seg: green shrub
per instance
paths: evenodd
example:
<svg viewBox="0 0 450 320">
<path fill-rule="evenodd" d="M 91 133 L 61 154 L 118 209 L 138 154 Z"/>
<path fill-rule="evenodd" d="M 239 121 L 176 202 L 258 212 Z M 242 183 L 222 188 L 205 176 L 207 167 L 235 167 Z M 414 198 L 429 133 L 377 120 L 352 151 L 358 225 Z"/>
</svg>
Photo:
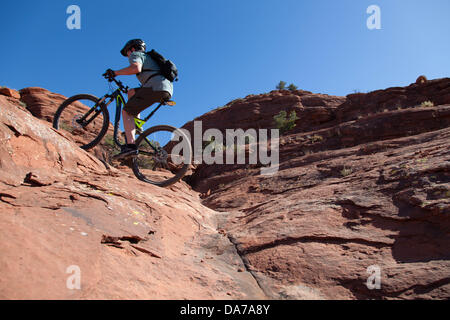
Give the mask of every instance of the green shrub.
<svg viewBox="0 0 450 320">
<path fill-rule="evenodd" d="M 210 136 L 206 141 L 203 141 L 203 150 L 205 150 L 209 145 L 210 147 L 212 152 L 221 152 L 224 150 L 226 150 L 226 145 L 224 145 L 215 141 L 215 137 L 214 136 Z"/>
<path fill-rule="evenodd" d="M 288 86 L 288 90 L 293 91 L 297 90 L 299 88 L 292 83 Z"/>
<path fill-rule="evenodd" d="M 287 112 L 285 111 L 280 111 L 278 115 L 276 115 L 272 118 L 274 118 L 275 127 L 280 130 L 281 135 L 282 134 L 292 129 L 296 126 L 295 121 L 299 119 L 297 116 L 295 111 L 291 111 L 289 115 L 289 118 L 287 118 Z"/>
<path fill-rule="evenodd" d="M 62 120 L 59 124 L 59 127 L 64 130 L 72 134 L 75 130 L 75 128 L 74 127 L 70 125 L 70 123 L 63 121 Z"/>
<path fill-rule="evenodd" d="M 138 166 L 141 168 L 145 169 L 149 169 L 153 170 L 156 166 L 156 162 L 151 158 L 147 157 L 139 157 L 137 158 Z"/>
<path fill-rule="evenodd" d="M 205 139 L 203 142 L 203 150 L 208 146 L 211 144 L 215 143 L 215 139 L 214 136 L 209 137 L 206 141 Z"/>
<path fill-rule="evenodd" d="M 311 137 L 310 138 L 313 143 L 315 143 L 323 141 L 323 137 L 319 135 L 316 134 Z"/>
<path fill-rule="evenodd" d="M 245 142 L 244 140 L 245 145 L 248 145 L 255 142 L 253 137 L 251 136 L 245 136 Z"/>
<path fill-rule="evenodd" d="M 340 172 L 343 177 L 345 177 L 353 173 L 353 170 L 350 168 L 348 168 L 344 167 Z"/>
<path fill-rule="evenodd" d="M 278 85 L 276 87 L 277 90 L 285 90 L 286 88 L 286 82 L 282 81 L 280 81 Z"/>
<path fill-rule="evenodd" d="M 115 144 L 114 139 L 112 135 L 106 135 L 103 141 L 104 145 L 108 148 L 114 150 L 120 150 L 120 148 Z"/>
<path fill-rule="evenodd" d="M 422 102 L 420 106 L 423 107 L 434 107 L 434 103 L 430 101 L 425 101 L 423 102 Z"/>
</svg>

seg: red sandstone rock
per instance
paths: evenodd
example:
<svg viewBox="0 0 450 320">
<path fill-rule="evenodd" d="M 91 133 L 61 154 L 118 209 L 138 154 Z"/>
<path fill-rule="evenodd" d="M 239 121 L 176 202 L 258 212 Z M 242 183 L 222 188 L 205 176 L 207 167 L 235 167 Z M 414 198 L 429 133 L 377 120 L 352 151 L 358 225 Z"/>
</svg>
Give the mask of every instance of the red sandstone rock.
<svg viewBox="0 0 450 320">
<path fill-rule="evenodd" d="M 228 239 L 216 231 L 215 212 L 200 204 L 198 194 L 182 181 L 166 190 L 138 181 L 130 170 L 107 169 L 97 158 L 79 148 L 44 122 L 19 109 L 5 97 L 0 97 L 0 220 L 2 251 L 0 258 L 0 299 L 227 299 L 262 298 L 266 297 L 251 273 L 238 271 L 244 264 Z M 67 284 L 73 274 L 73 266 L 79 267 L 81 274 L 81 290 L 70 289 Z M 102 243 L 102 235 L 109 235 L 123 241 L 123 247 L 112 247 Z M 199 261 L 205 256 L 210 257 L 203 264 Z M 134 244 L 139 239 L 148 239 Z"/>
<path fill-rule="evenodd" d="M 416 80 L 416 84 L 420 85 L 421 84 L 425 84 L 427 82 L 427 78 L 423 75 L 419 76 Z"/>
<path fill-rule="evenodd" d="M 299 107 L 297 126 L 280 139 L 280 171 L 272 177 L 260 176 L 260 167 L 249 165 L 199 165 L 190 180 L 196 190 L 201 192 L 212 191 L 202 202 L 207 206 L 225 213 L 220 228 L 225 230 L 246 262 L 246 267 L 272 299 L 448 299 L 450 295 L 450 166 L 448 153 L 450 137 L 450 104 L 424 108 L 419 106 L 423 99 L 450 103 L 445 97 L 450 86 L 450 79 L 430 80 L 419 87 L 415 84 L 405 88 L 391 88 L 365 94 L 350 95 L 332 106 L 320 100 L 327 97 L 310 94 L 302 97 L 302 107 L 307 100 L 312 108 L 308 113 Z M 270 93 L 217 110 L 198 118 L 203 121 L 203 127 L 241 127 L 241 122 L 227 120 L 230 114 L 240 114 L 238 107 L 251 105 L 262 113 L 274 115 L 280 110 L 271 105 L 263 108 L 262 103 L 272 97 Z M 366 284 L 368 277 L 367 268 L 374 265 L 382 268 L 381 290 L 370 290 Z M 257 120 L 248 106 L 244 127 Z M 402 101 L 401 108 L 384 108 L 393 100 Z M 289 92 L 281 92 L 284 101 L 297 101 Z M 329 113 L 327 117 L 318 118 L 325 111 Z"/>
<path fill-rule="evenodd" d="M 399 87 L 389 88 L 385 90 L 379 90 L 365 94 L 352 94 L 347 96 L 347 101 L 338 108 L 337 116 L 340 122 L 348 121 L 357 119 L 361 115 L 365 116 L 386 111 L 394 111 L 400 109 L 416 108 L 426 101 L 430 101 L 437 105 L 450 104 L 450 78 L 443 78 L 445 79 L 430 80 L 419 85 L 415 83 L 405 87 Z"/>
<path fill-rule="evenodd" d="M 19 92 L 13 89 L 11 89 L 3 87 L 4 88 L 0 88 L 0 95 L 3 95 L 18 99 L 20 99 L 21 96 L 20 96 Z"/>
<path fill-rule="evenodd" d="M 29 88 L 20 89 L 21 99 L 27 106 L 27 109 L 36 117 L 47 121 L 51 123 L 53 120 L 53 116 L 55 112 L 58 107 L 66 98 L 65 96 L 59 94 L 53 93 L 45 89 L 36 87 L 29 87 Z"/>
<path fill-rule="evenodd" d="M 11 299 L 261 299 L 448 299 L 450 295 L 450 166 L 449 162 L 450 120 L 449 89 L 448 78 L 340 98 L 298 90 L 293 92 L 285 90 L 245 97 L 202 116 L 203 128 L 273 128 L 273 116 L 282 111 L 296 111 L 299 118 L 296 127 L 280 138 L 280 164 L 278 175 L 261 177 L 258 165 L 196 165 L 189 181 L 204 199 L 182 181 L 166 190 L 137 181 L 128 168 L 108 169 L 93 156 L 74 146 L 72 136 L 55 132 L 50 126 L 18 108 L 11 98 L 0 97 L 0 240 L 4 245 L 0 261 L 0 297 Z M 36 115 L 49 119 L 56 105 L 49 94 L 36 87 L 23 91 Z M 82 272 L 82 290 L 67 290 L 67 266 L 78 265 Z M 369 266 L 380 267 L 382 288 L 371 290 L 366 286 Z M 419 107 L 420 103 L 427 100 L 434 102 L 434 107 Z M 113 243 L 101 243 L 106 234 Z M 389 107 L 397 101 L 400 107 Z M 192 122 L 184 126 L 192 129 Z"/>
</svg>

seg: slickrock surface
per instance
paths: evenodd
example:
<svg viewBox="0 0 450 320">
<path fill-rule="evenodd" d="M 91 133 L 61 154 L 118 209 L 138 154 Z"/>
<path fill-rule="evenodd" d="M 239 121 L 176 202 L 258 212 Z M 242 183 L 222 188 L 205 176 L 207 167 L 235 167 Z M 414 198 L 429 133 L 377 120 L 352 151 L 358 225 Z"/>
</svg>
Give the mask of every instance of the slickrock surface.
<svg viewBox="0 0 450 320">
<path fill-rule="evenodd" d="M 253 165 L 200 165 L 190 180 L 196 190 L 202 192 L 203 203 L 216 210 L 230 212 L 221 226 L 238 249 L 246 264 L 268 296 L 277 299 L 327 298 L 342 299 L 399 298 L 403 299 L 432 298 L 450 298 L 450 96 L 450 79 L 442 79 L 403 88 L 391 88 L 366 94 L 350 95 L 347 99 L 285 91 L 276 91 L 241 101 L 239 106 L 258 114 L 264 113 L 267 127 L 270 119 L 280 111 L 296 110 L 299 119 L 296 127 L 280 138 L 280 162 L 278 174 L 269 177 L 260 175 L 260 167 Z M 233 104 L 200 117 L 204 128 L 228 126 L 232 128 L 241 127 L 239 122 L 233 120 L 232 115 L 238 116 L 242 110 Z M 381 272 L 381 289 L 369 290 L 366 284 L 370 273 L 366 270 L 371 266 L 377 266 Z M 255 116 L 242 123 L 245 130 L 248 123 L 257 123 L 259 117 Z M 421 107 L 423 101 L 435 102 L 435 106 Z"/>
<path fill-rule="evenodd" d="M 261 165 L 197 165 L 192 175 L 166 190 L 138 181 L 129 168 L 105 166 L 105 149 L 88 153 L 75 146 L 76 137 L 64 131 L 56 132 L 50 125 L 55 110 L 65 97 L 37 88 L 27 88 L 20 91 L 20 98 L 27 106 L 21 105 L 17 97 L 0 96 L 0 220 L 2 248 L 0 258 L 0 298 L 9 299 L 347 299 L 449 299 L 450 293 L 450 78 L 415 83 L 407 86 L 337 97 L 303 91 L 278 91 L 237 99 L 194 120 L 202 122 L 203 132 L 209 128 L 226 129 L 275 128 L 273 117 L 281 111 L 295 111 L 298 117 L 295 127 L 279 138 L 280 155 L 278 172 L 271 176 L 261 175 Z M 70 266 L 78 266 L 81 271 L 81 290 L 68 290 L 67 281 L 71 279 Z M 380 289 L 369 289 L 367 285 L 372 270 L 380 270 Z M 194 121 L 183 126 L 192 132 Z"/>
<path fill-rule="evenodd" d="M 197 194 L 186 183 L 179 183 L 168 189 L 160 188 L 138 181 L 127 168 L 107 170 L 102 162 L 80 148 L 51 128 L 49 124 L 32 116 L 17 106 L 12 98 L 0 97 L 0 222 L 2 247 L 0 258 L 0 298 L 5 299 L 232 299 L 266 298 L 250 272 L 241 272 L 245 267 L 233 244 L 217 230 L 217 213 L 201 204 Z M 77 266 L 81 272 L 81 290 L 71 289 L 75 283 L 73 266 Z"/>
</svg>

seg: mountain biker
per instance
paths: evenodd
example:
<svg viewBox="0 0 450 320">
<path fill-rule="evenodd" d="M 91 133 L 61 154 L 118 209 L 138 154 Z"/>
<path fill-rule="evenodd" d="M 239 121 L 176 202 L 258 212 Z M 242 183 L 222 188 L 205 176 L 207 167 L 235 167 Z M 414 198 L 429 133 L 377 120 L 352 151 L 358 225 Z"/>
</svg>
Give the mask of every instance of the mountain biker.
<svg viewBox="0 0 450 320">
<path fill-rule="evenodd" d="M 110 76 L 129 75 L 136 75 L 141 84 L 141 87 L 128 90 L 128 101 L 122 111 L 123 120 L 127 143 L 121 147 L 121 152 L 113 158 L 118 159 L 122 159 L 137 154 L 137 147 L 135 143 L 135 129 L 134 117 L 138 117 L 139 113 L 153 104 L 165 100 L 169 100 L 173 94 L 173 84 L 159 73 L 159 68 L 157 64 L 151 57 L 146 54 L 146 43 L 141 39 L 133 39 L 128 41 L 120 52 L 124 57 L 128 57 L 130 65 L 122 69 L 115 71 L 109 69 L 105 72 Z"/>
</svg>

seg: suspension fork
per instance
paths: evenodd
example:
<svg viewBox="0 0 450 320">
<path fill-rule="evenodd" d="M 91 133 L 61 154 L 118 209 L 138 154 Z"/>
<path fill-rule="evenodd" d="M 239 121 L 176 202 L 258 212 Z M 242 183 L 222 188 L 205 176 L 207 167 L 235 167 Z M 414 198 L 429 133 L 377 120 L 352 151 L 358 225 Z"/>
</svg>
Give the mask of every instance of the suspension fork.
<svg viewBox="0 0 450 320">
<path fill-rule="evenodd" d="M 111 102 L 114 98 L 116 102 L 116 109 L 114 127 L 114 133 L 113 137 L 115 144 L 119 146 L 119 147 L 123 145 L 118 141 L 118 136 L 120 121 L 121 113 L 122 109 L 122 105 L 126 105 L 123 97 L 120 93 L 120 92 L 118 93 L 112 97 Z M 126 137 L 125 135 L 125 143 L 128 143 Z"/>
<path fill-rule="evenodd" d="M 104 96 L 103 98 L 96 103 L 93 107 L 89 109 L 90 110 L 79 119 L 75 121 L 83 127 L 83 128 L 90 124 L 101 112 L 102 110 L 100 106 L 102 105 L 108 96 Z M 86 119 L 95 111 L 94 115 L 87 120 Z M 107 107 L 111 101 L 105 106 L 106 107 Z"/>
</svg>

